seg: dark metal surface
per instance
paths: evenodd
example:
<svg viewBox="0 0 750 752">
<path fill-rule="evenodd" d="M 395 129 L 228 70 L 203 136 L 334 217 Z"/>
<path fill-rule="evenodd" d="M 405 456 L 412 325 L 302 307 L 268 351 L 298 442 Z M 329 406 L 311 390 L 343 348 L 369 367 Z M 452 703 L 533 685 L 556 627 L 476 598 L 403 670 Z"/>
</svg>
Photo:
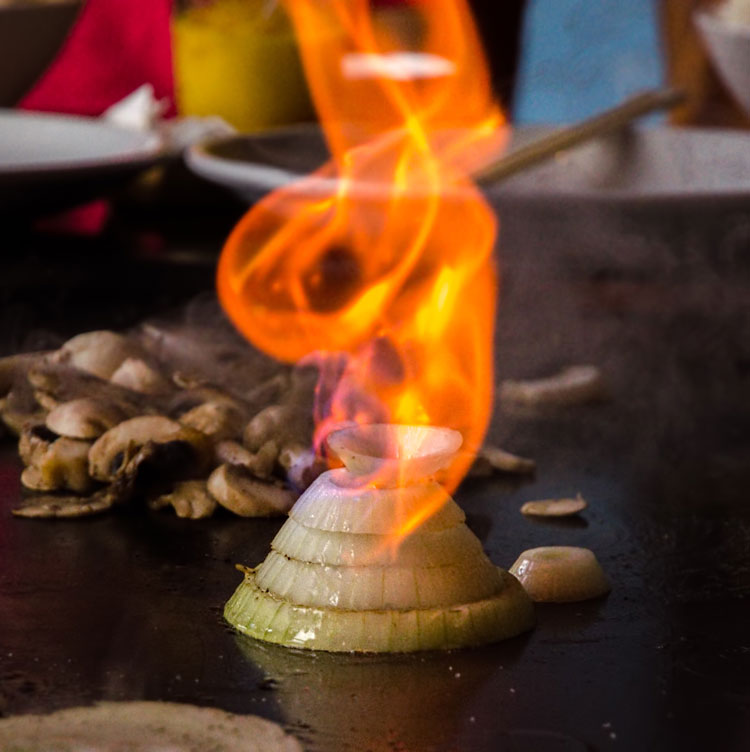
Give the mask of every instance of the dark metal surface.
<svg viewBox="0 0 750 752">
<path fill-rule="evenodd" d="M 44 522 L 12 519 L 8 511 L 19 500 L 18 464 L 11 442 L 0 453 L 0 713 L 39 712 L 98 700 L 159 699 L 211 705 L 282 721 L 312 750 L 494 751 L 531 752 L 594 750 L 746 750 L 750 745 L 750 395 L 750 287 L 745 260 L 717 270 L 707 258 L 659 275 L 609 265 L 593 274 L 548 253 L 542 217 L 531 231 L 520 216 L 507 218 L 501 245 L 506 261 L 497 343 L 498 376 L 537 376 L 571 363 L 594 362 L 606 372 L 613 398 L 608 403 L 535 414 L 498 409 L 491 433 L 505 448 L 537 459 L 537 477 L 525 483 L 497 479 L 468 481 L 456 495 L 494 562 L 507 567 L 524 548 L 552 543 L 593 548 L 614 586 L 602 601 L 538 608 L 538 627 L 529 635 L 487 648 L 440 654 L 364 657 L 311 654 L 262 645 L 237 636 L 222 623 L 221 609 L 240 579 L 232 564 L 260 562 L 280 522 L 223 517 L 196 522 L 144 511 L 80 521 Z M 223 230 L 220 222 L 203 236 L 203 252 L 177 265 L 166 246 L 158 253 L 143 253 L 143 234 L 122 225 L 106 243 L 94 240 L 79 258 L 69 243 L 65 262 L 40 235 L 25 235 L 25 255 L 7 254 L 3 261 L 3 348 L 7 351 L 34 340 L 104 326 L 126 326 L 212 288 L 212 259 Z M 534 522 L 518 513 L 523 500 L 580 493 L 590 502 L 581 519 Z M 107 266 L 122 273 L 106 277 Z"/>
</svg>

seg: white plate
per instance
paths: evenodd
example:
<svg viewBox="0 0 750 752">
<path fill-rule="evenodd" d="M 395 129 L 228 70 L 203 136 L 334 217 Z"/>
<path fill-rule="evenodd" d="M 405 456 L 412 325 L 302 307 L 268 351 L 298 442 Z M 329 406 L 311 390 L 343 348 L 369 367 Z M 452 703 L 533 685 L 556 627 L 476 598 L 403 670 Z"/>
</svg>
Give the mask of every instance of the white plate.
<svg viewBox="0 0 750 752">
<path fill-rule="evenodd" d="M 495 185 L 487 186 L 488 195 L 499 202 L 540 202 L 602 204 L 616 206 L 675 203 L 750 201 L 750 134 L 739 131 L 671 128 L 666 126 L 630 129 L 586 144 Z M 327 158 L 327 152 L 320 130 L 315 126 L 300 126 L 260 134 L 233 136 L 195 145 L 187 151 L 187 163 L 198 175 L 230 189 L 249 202 L 310 172 Z M 515 129 L 511 150 L 546 132 L 542 127 Z M 331 188 L 322 181 L 317 188 Z"/>
<path fill-rule="evenodd" d="M 44 211 L 71 205 L 106 194 L 143 169 L 153 164 L 161 156 L 162 142 L 156 134 L 131 131 L 116 127 L 100 119 L 5 110 L 0 110 L 0 212 L 19 211 Z"/>
</svg>

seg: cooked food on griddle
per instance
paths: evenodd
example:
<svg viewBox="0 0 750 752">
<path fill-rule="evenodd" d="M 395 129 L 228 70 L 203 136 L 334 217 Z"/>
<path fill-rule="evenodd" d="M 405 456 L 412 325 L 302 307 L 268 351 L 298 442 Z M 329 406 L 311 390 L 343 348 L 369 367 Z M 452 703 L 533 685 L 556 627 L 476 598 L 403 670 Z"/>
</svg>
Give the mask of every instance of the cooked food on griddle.
<svg viewBox="0 0 750 752">
<path fill-rule="evenodd" d="M 128 336 L 105 330 L 77 335 L 53 351 L 22 354 L 0 359 L 0 418 L 10 432 L 19 437 L 19 455 L 25 465 L 20 481 L 28 494 L 14 515 L 38 518 L 69 518 L 99 514 L 124 504 L 142 504 L 152 509 L 173 509 L 178 516 L 193 519 L 209 517 L 220 506 L 242 517 L 285 515 L 298 496 L 327 468 L 327 459 L 316 452 L 313 445 L 313 401 L 318 372 L 310 367 L 290 368 L 259 354 L 227 328 L 162 325 L 148 323 Z M 475 459 L 475 474 L 488 475 L 497 472 L 526 474 L 534 472 L 534 462 L 487 444 Z"/>
<path fill-rule="evenodd" d="M 591 599 L 605 595 L 610 589 L 609 583 L 594 553 L 590 549 L 568 546 L 545 546 L 524 551 L 509 570 L 518 579 L 534 602 L 573 602 Z"/>
<path fill-rule="evenodd" d="M 299 494 L 325 466 L 312 450 L 312 408 L 315 374 L 271 362 L 228 333 L 198 328 L 160 327 L 150 324 L 127 336 L 103 330 L 74 336 L 55 351 L 18 355 L 0 360 L 0 416 L 9 431 L 19 436 L 19 453 L 25 466 L 22 476 L 23 487 L 32 493 L 14 513 L 25 517 L 68 517 L 98 514 L 120 504 L 144 502 L 152 509 L 171 508 L 180 516 L 195 519 L 208 517 L 219 505 L 243 516 L 266 516 L 285 513 Z"/>
<path fill-rule="evenodd" d="M 521 513 L 527 516 L 550 517 L 563 517 L 575 515 L 582 511 L 587 507 L 587 503 L 579 493 L 575 498 L 565 498 L 528 501 L 521 506 Z"/>
</svg>

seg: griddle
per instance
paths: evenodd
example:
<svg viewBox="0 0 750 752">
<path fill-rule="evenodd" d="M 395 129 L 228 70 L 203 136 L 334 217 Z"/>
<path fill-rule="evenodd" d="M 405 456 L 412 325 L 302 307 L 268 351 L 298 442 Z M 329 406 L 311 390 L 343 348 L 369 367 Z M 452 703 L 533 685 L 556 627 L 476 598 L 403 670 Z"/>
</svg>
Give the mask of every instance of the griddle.
<svg viewBox="0 0 750 752">
<path fill-rule="evenodd" d="M 314 751 L 576 752 L 586 750 L 745 750 L 750 748 L 750 385 L 750 258 L 741 252 L 717 265 L 709 242 L 687 254 L 679 228 L 701 218 L 630 218 L 629 233 L 641 250 L 654 238 L 652 263 L 620 264 L 615 254 L 597 255 L 590 234 L 583 239 L 579 216 L 565 220 L 549 208 L 505 215 L 498 249 L 504 272 L 496 342 L 497 378 L 542 376 L 571 363 L 593 363 L 603 368 L 612 397 L 603 403 L 533 412 L 497 405 L 489 437 L 505 448 L 538 461 L 534 479 L 493 478 L 466 481 L 455 496 L 493 561 L 507 568 L 524 548 L 557 543 L 594 549 L 614 585 L 609 597 L 585 603 L 539 606 L 535 631 L 498 645 L 462 651 L 394 656 L 348 656 L 288 650 L 251 641 L 233 632 L 222 620 L 222 606 L 241 579 L 233 564 L 262 561 L 281 520 L 245 520 L 223 515 L 197 522 L 139 509 L 97 518 L 56 522 L 13 519 L 9 510 L 20 501 L 19 463 L 10 440 L 0 448 L 0 714 L 37 713 L 100 700 L 164 700 L 215 706 L 239 713 L 255 713 L 282 723 Z M 88 328 L 127 327 L 211 293 L 216 253 L 238 214 L 231 210 L 192 218 L 183 214 L 135 218 L 123 209 L 102 236 L 81 240 L 16 227 L 5 246 L 0 291 L 3 353 L 50 344 Z M 566 520 L 531 520 L 518 513 L 523 501 L 579 493 L 590 502 L 582 516 Z M 627 245 L 622 226 L 600 222 L 598 243 Z"/>
</svg>

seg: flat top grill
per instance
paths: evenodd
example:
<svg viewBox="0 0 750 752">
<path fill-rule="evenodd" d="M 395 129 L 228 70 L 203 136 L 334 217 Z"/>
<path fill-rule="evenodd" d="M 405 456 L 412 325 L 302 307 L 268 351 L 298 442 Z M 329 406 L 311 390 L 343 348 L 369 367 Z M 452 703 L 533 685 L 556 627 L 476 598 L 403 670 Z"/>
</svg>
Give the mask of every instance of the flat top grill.
<svg viewBox="0 0 750 752">
<path fill-rule="evenodd" d="M 530 481 L 499 478 L 467 481 L 455 495 L 493 561 L 506 568 L 524 548 L 555 544 L 584 546 L 595 550 L 614 587 L 605 600 L 538 608 L 538 626 L 526 636 L 482 649 L 397 656 L 349 656 L 305 653 L 259 644 L 235 634 L 222 620 L 222 606 L 240 580 L 234 562 L 253 565 L 263 559 L 281 520 L 244 520 L 224 515 L 193 523 L 168 514 L 136 511 L 67 522 L 13 520 L 8 511 L 19 502 L 19 464 L 12 441 L 2 444 L 0 456 L 0 714 L 39 712 L 102 700 L 156 699 L 210 705 L 281 721 L 312 750 L 512 750 L 533 752 L 587 750 L 745 749 L 750 738 L 750 506 L 746 502 L 750 479 L 750 326 L 748 261 L 738 258 L 727 274 L 698 259 L 688 273 L 654 275 L 551 261 L 539 217 L 532 234 L 518 216 L 503 225 L 504 282 L 497 338 L 498 377 L 545 375 L 563 365 L 588 362 L 601 366 L 611 385 L 611 402 L 542 412 L 496 411 L 490 437 L 505 448 L 537 460 L 538 474 Z M 108 326 L 127 326 L 211 288 L 213 256 L 235 217 L 222 217 L 192 238 L 192 262 L 183 263 L 187 240 L 174 236 L 159 254 L 143 254 L 140 236 L 128 223 L 82 250 L 21 230 L 12 238 L 19 253 L 4 261 L 5 353 L 52 330 L 62 335 Z M 581 519 L 531 520 L 518 513 L 523 501 L 579 493 L 590 502 Z"/>
</svg>

